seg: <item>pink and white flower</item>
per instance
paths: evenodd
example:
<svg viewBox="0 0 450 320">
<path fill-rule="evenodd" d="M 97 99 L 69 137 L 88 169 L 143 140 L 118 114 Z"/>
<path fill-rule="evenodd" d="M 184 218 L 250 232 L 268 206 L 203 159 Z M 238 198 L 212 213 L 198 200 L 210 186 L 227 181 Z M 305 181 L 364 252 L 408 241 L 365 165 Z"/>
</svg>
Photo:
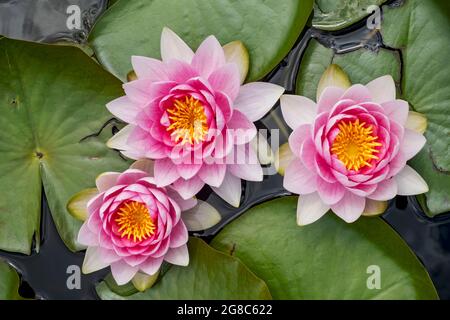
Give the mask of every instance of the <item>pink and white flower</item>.
<svg viewBox="0 0 450 320">
<path fill-rule="evenodd" d="M 366 85 L 356 84 L 347 89 L 331 86 L 325 88 L 320 95 L 317 103 L 303 96 L 284 95 L 281 99 L 281 105 L 283 116 L 289 126 L 294 130 L 288 140 L 294 158 L 285 171 L 284 186 L 287 190 L 300 195 L 297 211 L 297 220 L 299 225 L 305 225 L 313 222 L 321 217 L 330 209 L 345 221 L 350 223 L 358 219 L 367 207 L 373 206 L 374 201 L 385 201 L 393 198 L 397 195 L 415 195 L 428 191 L 428 186 L 416 171 L 407 165 L 407 161 L 416 155 L 422 148 L 426 141 L 423 135 L 405 127 L 408 117 L 409 107 L 406 101 L 396 99 L 396 89 L 392 76 L 385 76 L 374 80 Z"/>
<path fill-rule="evenodd" d="M 239 206 L 241 191 L 241 179 L 259 181 L 263 179 L 262 168 L 257 160 L 252 163 L 248 161 L 234 162 L 232 154 L 245 154 L 248 159 L 256 159 L 253 149 L 249 147 L 249 143 L 255 136 L 257 131 L 253 122 L 263 117 L 272 107 L 285 90 L 281 87 L 273 84 L 256 82 L 241 85 L 248 68 L 248 58 L 245 48 L 240 42 L 235 42 L 235 50 L 225 50 L 214 36 L 208 37 L 194 53 L 184 41 L 168 28 L 164 28 L 161 38 L 161 51 L 162 61 L 139 56 L 132 56 L 132 65 L 138 79 L 124 84 L 125 96 L 111 102 L 106 106 L 112 114 L 129 124 L 110 140 L 109 146 L 119 150 L 126 156 L 133 159 L 147 158 L 155 160 L 155 183 L 161 187 L 172 184 L 185 200 L 192 197 L 206 184 L 210 185 L 217 194 L 234 206 Z"/>
<path fill-rule="evenodd" d="M 153 178 L 143 171 L 135 169 L 130 169 L 122 173 L 112 172 L 105 173 L 99 176 L 96 181 L 98 192 L 87 204 L 87 217 L 79 232 L 78 242 L 88 247 L 83 265 L 83 273 L 90 273 L 111 266 L 112 275 L 119 285 L 129 282 L 138 272 L 150 275 L 156 274 L 164 261 L 177 265 L 186 266 L 189 262 L 189 256 L 187 247 L 188 231 L 182 218 L 185 211 L 193 208 L 198 201 L 194 199 L 184 200 L 171 187 L 165 188 L 157 187 Z"/>
</svg>

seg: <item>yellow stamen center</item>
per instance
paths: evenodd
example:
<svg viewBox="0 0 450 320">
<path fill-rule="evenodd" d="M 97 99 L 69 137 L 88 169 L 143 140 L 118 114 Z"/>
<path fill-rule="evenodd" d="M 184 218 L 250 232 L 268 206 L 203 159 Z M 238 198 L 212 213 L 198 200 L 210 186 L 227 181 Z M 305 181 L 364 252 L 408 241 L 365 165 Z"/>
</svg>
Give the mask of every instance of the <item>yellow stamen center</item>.
<svg viewBox="0 0 450 320">
<path fill-rule="evenodd" d="M 132 237 L 134 242 L 144 240 L 153 235 L 155 232 L 156 227 L 153 221 L 147 208 L 144 203 L 133 201 L 129 201 L 124 204 L 118 209 L 117 214 L 118 216 L 115 221 L 119 227 L 119 232 L 121 232 L 121 238 L 127 237 L 129 241 Z"/>
<path fill-rule="evenodd" d="M 332 144 L 331 150 L 332 154 L 335 154 L 340 161 L 345 165 L 347 169 L 357 171 L 365 166 L 372 167 L 371 160 L 379 158 L 375 154 L 380 152 L 377 148 L 383 145 L 377 141 L 378 137 L 373 135 L 373 125 L 368 125 L 364 122 L 360 123 L 358 119 L 353 122 L 347 122 L 342 121 L 338 124 L 339 132 Z"/>
<path fill-rule="evenodd" d="M 175 100 L 173 107 L 167 110 L 171 124 L 167 129 L 170 133 L 175 142 L 179 142 L 183 145 L 188 142 L 192 144 L 204 141 L 208 131 L 207 119 L 203 105 L 195 98 L 186 96 L 185 99 Z"/>
</svg>

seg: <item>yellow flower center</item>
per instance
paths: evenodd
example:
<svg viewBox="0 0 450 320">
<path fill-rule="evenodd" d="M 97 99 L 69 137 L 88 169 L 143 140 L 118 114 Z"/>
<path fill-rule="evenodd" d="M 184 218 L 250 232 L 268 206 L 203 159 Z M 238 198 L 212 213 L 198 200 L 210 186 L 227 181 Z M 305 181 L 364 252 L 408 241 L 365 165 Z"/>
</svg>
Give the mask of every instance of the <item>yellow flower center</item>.
<svg viewBox="0 0 450 320">
<path fill-rule="evenodd" d="M 187 97 L 186 95 L 185 99 L 175 100 L 173 108 L 167 110 L 171 124 L 167 129 L 171 134 L 175 142 L 179 142 L 183 145 L 188 142 L 192 144 L 204 141 L 208 131 L 207 119 L 204 108 L 200 101 L 192 97 Z"/>
<path fill-rule="evenodd" d="M 153 235 L 155 232 L 156 227 L 145 204 L 139 202 L 133 201 L 129 201 L 122 205 L 118 210 L 117 214 L 118 216 L 115 221 L 119 227 L 119 232 L 121 232 L 121 238 L 127 237 L 127 239 L 133 238 L 133 242 L 144 240 Z"/>
<path fill-rule="evenodd" d="M 353 122 L 346 122 L 342 121 L 338 124 L 339 132 L 332 144 L 331 151 L 344 164 L 348 170 L 353 170 L 357 171 L 366 166 L 370 167 L 372 166 L 370 162 L 373 159 L 379 159 L 375 154 L 380 152 L 375 148 L 383 145 L 377 141 L 378 137 L 373 135 L 373 126 L 371 125 L 366 126 L 366 122 L 359 123 L 358 119 Z"/>
</svg>

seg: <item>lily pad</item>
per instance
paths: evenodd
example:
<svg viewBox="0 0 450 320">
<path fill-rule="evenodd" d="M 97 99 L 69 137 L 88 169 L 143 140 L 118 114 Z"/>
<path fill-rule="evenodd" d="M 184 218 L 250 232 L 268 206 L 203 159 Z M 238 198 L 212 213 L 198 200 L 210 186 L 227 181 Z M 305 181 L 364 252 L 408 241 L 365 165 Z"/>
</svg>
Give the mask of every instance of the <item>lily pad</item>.
<svg viewBox="0 0 450 320">
<path fill-rule="evenodd" d="M 382 48 L 377 52 L 362 49 L 346 54 L 334 54 L 332 50 L 322 46 L 315 41 L 311 42 L 305 54 L 297 81 L 297 90 L 299 94 L 314 98 L 317 85 L 322 73 L 331 61 L 341 66 L 348 74 L 353 83 L 365 83 L 383 74 L 392 74 L 398 85 L 398 96 L 410 103 L 411 110 L 424 114 L 428 121 L 428 127 L 425 133 L 427 144 L 423 149 L 410 163 L 428 183 L 430 191 L 425 194 L 426 200 L 421 202 L 424 210 L 430 217 L 450 211 L 450 159 L 448 150 L 450 149 L 450 118 L 448 110 L 450 103 L 450 75 L 443 66 L 447 66 L 450 53 L 450 4 L 446 1 L 426 1 L 410 0 L 400 7 L 392 8 L 388 6 L 383 7 L 384 17 L 381 28 L 381 32 L 386 48 Z"/>
<path fill-rule="evenodd" d="M 15 270 L 6 263 L 0 260 L 0 300 L 20 300 L 22 299 L 19 294 L 18 291 L 20 284 L 20 280 L 18 275 Z"/>
<path fill-rule="evenodd" d="M 172 266 L 158 281 L 155 285 L 146 291 L 141 293 L 129 294 L 129 290 L 120 290 L 127 295 L 122 296 L 114 292 L 121 292 L 115 288 L 110 288 L 106 282 L 101 282 L 97 288 L 97 292 L 100 298 L 107 300 L 113 299 L 148 300 L 175 300 L 208 299 L 231 300 L 256 299 L 260 300 L 272 299 L 265 282 L 258 278 L 244 265 L 238 259 L 229 256 L 210 247 L 203 241 L 197 238 L 190 238 L 189 245 L 190 263 L 188 267 Z"/>
<path fill-rule="evenodd" d="M 160 58 L 160 37 L 163 27 L 167 26 L 176 32 L 193 48 L 197 48 L 203 39 L 212 34 L 216 36 L 222 44 L 237 40 L 242 40 L 249 50 L 251 63 L 248 78 L 249 82 L 261 78 L 271 71 L 287 54 L 297 40 L 309 17 L 313 6 L 313 0 L 266 0 L 262 5 L 261 0 L 230 1 L 189 0 L 139 0 L 135 1 L 119 1 L 106 12 L 95 25 L 89 37 L 89 42 L 92 46 L 100 63 L 116 76 L 125 81 L 127 73 L 131 70 L 131 55 L 142 55 L 156 58 Z"/>
<path fill-rule="evenodd" d="M 67 213 L 66 204 L 70 197 L 81 190 L 94 185 L 95 177 L 103 171 L 122 170 L 127 164 L 119 155 L 105 146 L 105 142 L 111 135 L 111 126 L 107 127 L 99 137 L 95 136 L 81 141 L 85 137 L 98 131 L 111 117 L 105 107 L 106 103 L 122 94 L 121 83 L 77 48 L 36 44 L 2 38 L 0 42 L 0 135 L 0 188 L 2 192 L 0 199 L 0 249 L 29 254 L 34 237 L 37 250 L 40 242 L 39 233 L 42 191 L 45 192 L 52 215 L 60 235 L 68 247 L 72 250 L 80 249 L 75 239 L 81 223 Z"/>
<path fill-rule="evenodd" d="M 373 13 L 373 6 L 379 6 L 388 0 L 316 0 L 315 2 L 314 9 L 313 26 L 319 29 L 326 30 L 338 30 L 347 27 Z"/>
<path fill-rule="evenodd" d="M 362 218 L 352 224 L 347 224 L 333 214 L 327 214 L 314 224 L 303 227 L 296 226 L 296 215 L 297 197 L 284 197 L 260 205 L 250 210 L 230 224 L 213 240 L 212 246 L 241 259 L 257 276 L 266 281 L 274 299 L 434 299 L 438 298 L 435 288 L 423 266 L 397 233 L 378 217 Z M 375 279 L 379 274 L 379 290 Z"/>
</svg>

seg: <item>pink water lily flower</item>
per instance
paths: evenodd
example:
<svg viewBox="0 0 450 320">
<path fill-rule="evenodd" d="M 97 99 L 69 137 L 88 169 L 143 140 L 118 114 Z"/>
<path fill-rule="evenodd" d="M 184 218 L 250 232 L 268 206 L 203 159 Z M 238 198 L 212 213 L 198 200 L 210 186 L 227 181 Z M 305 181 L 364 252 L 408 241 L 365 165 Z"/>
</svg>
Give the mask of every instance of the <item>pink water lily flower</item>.
<svg viewBox="0 0 450 320">
<path fill-rule="evenodd" d="M 385 76 L 374 80 L 366 85 L 356 84 L 345 90 L 337 87 L 326 87 L 321 94 L 317 104 L 308 98 L 301 96 L 283 96 L 280 101 L 284 119 L 294 131 L 289 138 L 289 145 L 295 157 L 286 169 L 284 185 L 287 190 L 300 195 L 297 214 L 298 225 L 305 225 L 316 221 L 330 209 L 348 223 L 356 220 L 373 201 L 383 201 L 391 199 L 397 195 L 412 195 L 428 192 L 428 187 L 424 180 L 406 163 L 422 149 L 426 141 L 423 135 L 405 127 L 409 109 L 408 102 L 396 99 L 396 91 L 394 82 L 391 76 Z"/>
<path fill-rule="evenodd" d="M 195 199 L 184 200 L 171 188 L 158 188 L 153 178 L 143 171 L 134 169 L 130 169 L 122 173 L 111 172 L 102 174 L 97 178 L 96 183 L 99 193 L 87 203 L 88 217 L 79 231 L 78 242 L 88 247 L 83 265 L 83 273 L 89 273 L 110 266 L 114 278 L 119 285 L 127 283 L 139 272 L 149 275 L 154 275 L 159 269 L 164 260 L 170 263 L 183 266 L 188 265 L 189 259 L 187 246 L 188 232 L 182 217 L 182 211 L 189 210 L 197 204 Z"/>
<path fill-rule="evenodd" d="M 210 185 L 217 194 L 234 206 L 239 206 L 241 191 L 241 179 L 259 181 L 263 179 L 262 169 L 258 161 L 233 161 L 233 154 L 245 154 L 248 159 L 255 159 L 254 151 L 248 144 L 255 136 L 257 131 L 253 122 L 263 117 L 273 106 L 285 90 L 281 87 L 273 84 L 256 82 L 241 85 L 248 68 L 248 64 L 245 47 L 239 42 L 235 43 L 240 49 L 228 55 L 214 36 L 207 37 L 194 54 L 189 46 L 170 29 L 164 28 L 161 38 L 161 53 L 162 61 L 140 56 L 132 56 L 132 66 L 138 79 L 124 84 L 125 96 L 111 102 L 106 106 L 112 114 L 129 124 L 109 141 L 109 146 L 119 150 L 126 156 L 133 159 L 147 158 L 155 160 L 155 181 L 158 186 L 166 186 L 170 184 L 186 199 L 192 197 L 206 184 Z"/>
</svg>

